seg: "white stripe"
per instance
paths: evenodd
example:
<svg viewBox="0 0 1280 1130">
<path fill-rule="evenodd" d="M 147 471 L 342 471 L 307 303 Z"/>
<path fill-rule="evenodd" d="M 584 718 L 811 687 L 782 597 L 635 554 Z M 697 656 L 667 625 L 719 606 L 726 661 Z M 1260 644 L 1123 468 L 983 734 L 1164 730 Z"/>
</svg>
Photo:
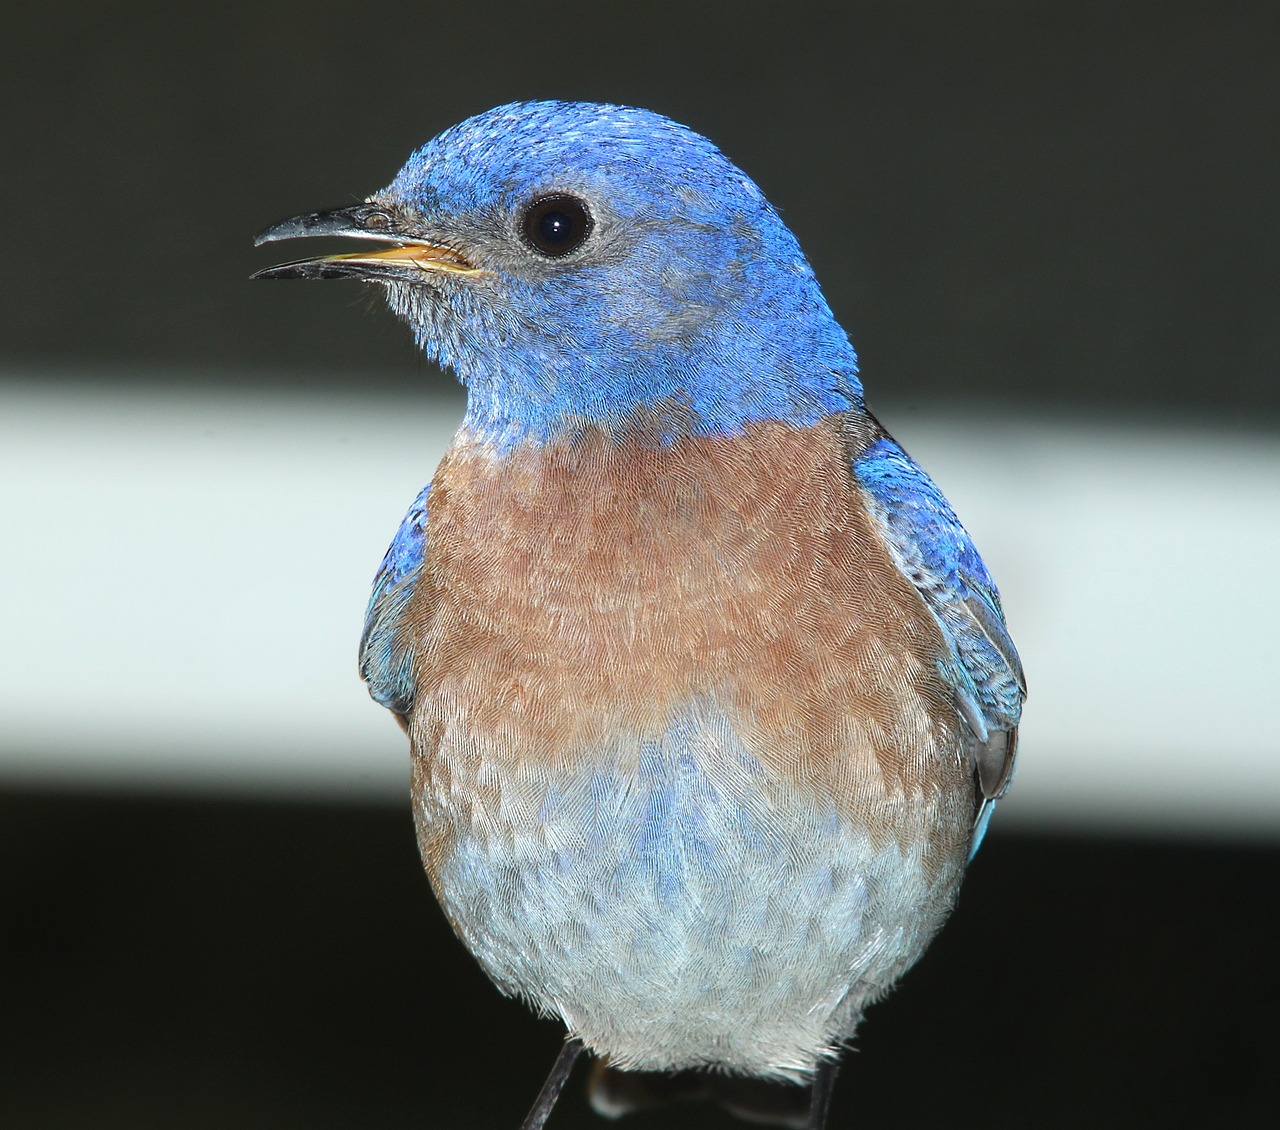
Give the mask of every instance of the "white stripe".
<svg viewBox="0 0 1280 1130">
<path fill-rule="evenodd" d="M 398 797 L 408 778 L 403 736 L 364 695 L 353 660 L 369 581 L 402 515 L 430 474 L 462 411 L 458 397 L 221 391 L 177 392 L 186 377 L 137 388 L 22 379 L 13 373 L 0 394 L 0 781 Z M 1280 549 L 1280 441 L 1265 435 L 1143 423 L 1142 428 L 996 414 L 888 413 L 884 422 L 937 480 L 967 525 L 1001 587 L 1030 685 L 1018 776 L 995 825 L 1150 827 L 1190 833 L 1280 833 L 1280 733 L 1271 712 L 1280 670 L 1280 606 L 1274 598 Z"/>
</svg>

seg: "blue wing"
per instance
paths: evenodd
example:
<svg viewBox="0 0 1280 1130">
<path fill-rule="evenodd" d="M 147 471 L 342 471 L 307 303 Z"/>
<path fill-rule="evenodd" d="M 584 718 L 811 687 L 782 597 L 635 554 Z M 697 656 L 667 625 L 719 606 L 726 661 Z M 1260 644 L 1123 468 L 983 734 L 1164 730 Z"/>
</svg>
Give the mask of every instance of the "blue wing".
<svg viewBox="0 0 1280 1130">
<path fill-rule="evenodd" d="M 420 493 L 403 520 L 376 574 L 366 615 L 359 656 L 360 671 L 373 698 L 402 718 L 410 712 L 415 694 L 414 665 L 416 643 L 406 614 L 423 561 L 426 539 L 428 484 Z"/>
<path fill-rule="evenodd" d="M 854 475 L 866 493 L 896 563 L 920 593 L 951 648 L 942 672 L 955 691 L 956 704 L 968 727 L 981 800 L 975 823 L 972 851 L 976 851 L 996 800 L 1006 791 L 1013 772 L 1017 727 L 1026 690 L 1022 667 L 1006 626 L 998 591 L 969 536 L 937 487 L 892 438 L 885 436 L 872 443 L 854 463 Z"/>
</svg>

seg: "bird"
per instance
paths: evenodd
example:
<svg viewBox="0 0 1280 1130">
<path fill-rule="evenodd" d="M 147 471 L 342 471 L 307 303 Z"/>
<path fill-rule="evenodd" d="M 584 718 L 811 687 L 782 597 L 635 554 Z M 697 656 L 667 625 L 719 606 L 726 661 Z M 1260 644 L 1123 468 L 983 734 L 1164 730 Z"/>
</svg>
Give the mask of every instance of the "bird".
<svg viewBox="0 0 1280 1130">
<path fill-rule="evenodd" d="M 466 119 L 415 150 L 388 186 L 356 204 L 297 216 L 265 229 L 257 243 L 327 235 L 366 241 L 358 249 L 271 266 L 256 279 L 355 279 L 378 287 L 426 355 L 466 387 L 466 412 L 431 480 L 412 504 L 375 575 L 358 656 L 367 689 L 409 735 L 413 809 L 422 863 L 451 927 L 497 987 L 565 1025 L 565 1043 L 522 1130 L 541 1130 L 582 1052 L 593 1060 L 591 1102 L 612 1115 L 674 1092 L 708 1091 L 737 1113 L 815 1130 L 826 1127 L 837 1064 L 864 1014 L 919 958 L 952 909 L 965 871 L 1011 778 L 1026 683 L 995 583 L 943 493 L 867 408 L 854 346 L 833 313 L 797 240 L 754 182 L 704 136 L 656 112 L 620 105 L 547 100 L 510 103 Z M 793 1095 L 771 1113 L 759 1094 Z"/>
</svg>

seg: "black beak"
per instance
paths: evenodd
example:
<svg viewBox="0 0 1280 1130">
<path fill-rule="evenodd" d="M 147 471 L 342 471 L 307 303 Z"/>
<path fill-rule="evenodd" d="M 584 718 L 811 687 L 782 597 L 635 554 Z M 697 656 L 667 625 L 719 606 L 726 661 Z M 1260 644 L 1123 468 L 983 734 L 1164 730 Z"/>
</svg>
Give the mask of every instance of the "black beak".
<svg viewBox="0 0 1280 1130">
<path fill-rule="evenodd" d="M 252 275 L 252 279 L 313 279 L 356 278 L 365 281 L 423 281 L 423 273 L 474 274 L 478 272 L 459 252 L 410 234 L 405 220 L 387 207 L 365 201 L 357 205 L 293 217 L 268 227 L 255 238 L 255 246 L 280 240 L 311 237 L 352 237 L 388 243 L 390 247 L 381 250 L 356 252 L 305 259 L 263 269 Z"/>
</svg>

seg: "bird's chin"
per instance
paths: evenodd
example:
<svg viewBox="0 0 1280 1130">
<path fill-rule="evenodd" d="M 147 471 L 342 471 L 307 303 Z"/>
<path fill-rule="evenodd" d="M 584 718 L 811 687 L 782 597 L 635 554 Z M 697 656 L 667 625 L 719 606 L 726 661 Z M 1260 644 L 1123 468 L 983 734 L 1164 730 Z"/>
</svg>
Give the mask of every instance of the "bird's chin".
<svg viewBox="0 0 1280 1130">
<path fill-rule="evenodd" d="M 388 307 L 412 326 L 418 326 L 423 318 L 429 316 L 433 322 L 437 316 L 436 307 L 440 300 L 439 287 L 426 282 L 385 279 L 380 281 Z"/>
<path fill-rule="evenodd" d="M 459 321 L 442 292 L 445 288 L 443 280 L 426 279 L 413 281 L 397 280 L 380 280 L 387 306 L 410 327 L 417 343 L 430 358 L 438 359 L 443 351 L 453 355 L 454 350 L 442 350 L 442 344 L 454 336 Z"/>
</svg>

